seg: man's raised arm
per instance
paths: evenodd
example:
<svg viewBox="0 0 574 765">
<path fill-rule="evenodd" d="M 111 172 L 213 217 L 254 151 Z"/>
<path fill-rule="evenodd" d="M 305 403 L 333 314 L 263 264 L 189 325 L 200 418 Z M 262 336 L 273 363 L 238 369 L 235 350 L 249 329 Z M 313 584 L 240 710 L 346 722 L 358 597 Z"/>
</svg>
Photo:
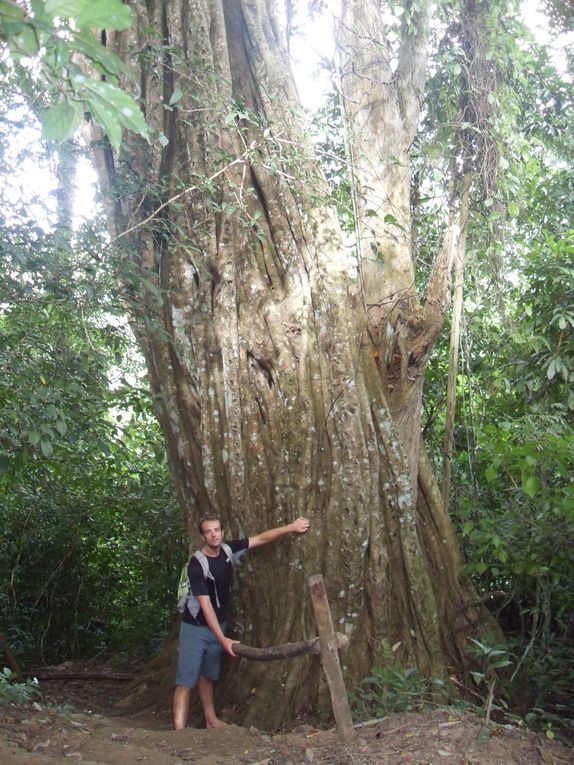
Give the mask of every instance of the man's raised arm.
<svg viewBox="0 0 574 765">
<path fill-rule="evenodd" d="M 292 533 L 297 534 L 304 534 L 310 529 L 310 521 L 302 516 L 288 525 L 267 530 L 249 538 L 249 550 L 275 541 L 284 536 Z"/>
</svg>

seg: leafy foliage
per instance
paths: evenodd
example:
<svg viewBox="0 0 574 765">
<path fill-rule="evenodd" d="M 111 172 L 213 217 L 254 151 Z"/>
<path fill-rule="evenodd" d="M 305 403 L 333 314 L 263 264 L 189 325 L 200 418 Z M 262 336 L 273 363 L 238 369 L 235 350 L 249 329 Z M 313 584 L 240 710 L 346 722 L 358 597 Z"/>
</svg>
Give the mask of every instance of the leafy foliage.
<svg viewBox="0 0 574 765">
<path fill-rule="evenodd" d="M 111 348 L 105 347 L 109 326 L 98 336 L 95 327 L 78 326 L 79 316 L 42 306 L 27 307 L 26 326 L 21 325 L 22 311 L 14 309 L 2 317 L 2 475 L 4 502 L 1 532 L 3 539 L 0 569 L 8 588 L 0 602 L 8 639 L 26 657 L 37 655 L 50 660 L 81 655 L 111 645 L 125 649 L 140 645 L 168 624 L 172 609 L 172 592 L 183 547 L 179 513 L 171 493 L 158 426 L 150 414 L 148 394 L 141 383 L 124 383 L 110 391 L 107 373 L 117 361 L 118 345 L 132 353 L 134 349 L 113 331 Z M 78 332 L 87 330 L 91 348 Z"/>
<path fill-rule="evenodd" d="M 5 667 L 0 673 L 0 706 L 11 704 L 20 704 L 31 700 L 40 693 L 37 682 L 33 679 L 22 682 L 18 682 L 17 677 L 9 668 Z"/>
<path fill-rule="evenodd" d="M 520 698 L 529 724 L 558 726 L 572 718 L 573 699 L 567 682 L 554 684 L 549 678 L 572 678 L 571 621 L 574 587 L 571 550 L 564 543 L 574 532 L 572 393 L 572 201 L 572 90 L 570 80 L 550 66 L 548 55 L 517 28 L 515 37 L 524 40 L 512 56 L 500 55 L 512 42 L 510 15 L 498 29 L 499 43 L 488 54 L 499 63 L 499 112 L 495 123 L 501 171 L 490 197 L 480 199 L 476 194 L 467 233 L 465 300 L 461 352 L 463 363 L 457 379 L 457 418 L 455 428 L 454 483 L 451 510 L 461 536 L 466 565 L 481 594 L 495 593 L 491 601 L 516 661 L 497 688 L 509 703 Z M 437 94 L 429 110 L 424 138 L 435 137 L 435 142 L 417 144 L 419 169 L 413 180 L 420 190 L 414 215 L 421 265 L 431 259 L 441 212 L 431 181 L 433 153 L 446 152 L 447 125 L 454 119 L 452 93 L 456 48 L 445 46 L 441 54 L 452 64 L 438 69 L 431 83 Z M 444 413 L 443 403 L 448 367 L 448 349 L 445 341 L 434 354 L 426 388 L 424 434 L 432 452 L 440 454 Z M 491 678 L 481 685 L 494 689 Z"/>
<path fill-rule="evenodd" d="M 0 490 L 3 498 L 0 525 L 0 576 L 5 585 L 0 594 L 0 617 L 3 633 L 22 661 L 53 661 L 90 654 L 110 646 L 123 651 L 151 644 L 169 623 L 173 613 L 173 591 L 184 548 L 180 514 L 173 497 L 161 435 L 151 411 L 151 403 L 142 364 L 123 316 L 119 290 L 105 256 L 107 241 L 99 221 L 70 230 L 59 225 L 53 199 L 19 198 L 17 194 L 18 165 L 37 167 L 36 174 L 49 177 L 39 148 L 13 151 L 13 114 L 0 114 L 0 161 L 4 177 L 11 180 L 1 188 L 0 240 Z M 21 132 L 36 135 L 23 108 L 19 116 Z"/>
<path fill-rule="evenodd" d="M 1 0 L 0 5 L 0 39 L 7 41 L 10 57 L 6 65 L 16 68 L 19 84 L 35 104 L 43 121 L 43 138 L 50 140 L 63 141 L 73 135 L 85 117 L 91 117 L 104 129 L 112 146 L 119 152 L 122 128 L 127 128 L 148 138 L 148 129 L 141 111 L 135 100 L 116 85 L 119 76 L 130 74 L 118 57 L 96 39 L 93 32 L 95 28 L 114 30 L 126 29 L 133 19 L 129 7 L 119 0 L 100 0 L 96 3 L 85 0 L 31 0 L 29 11 L 12 0 Z M 97 76 L 89 76 L 78 62 L 78 53 L 89 63 Z"/>
<path fill-rule="evenodd" d="M 354 689 L 350 695 L 350 700 L 355 718 L 360 720 L 375 719 L 389 714 L 410 711 L 422 711 L 430 701 L 432 690 L 437 691 L 445 684 L 441 681 L 422 678 L 415 667 L 405 668 L 396 655 L 397 646 L 387 647 L 385 651 L 386 662 L 384 666 L 373 667 L 370 675 L 363 679 L 360 686 Z"/>
</svg>

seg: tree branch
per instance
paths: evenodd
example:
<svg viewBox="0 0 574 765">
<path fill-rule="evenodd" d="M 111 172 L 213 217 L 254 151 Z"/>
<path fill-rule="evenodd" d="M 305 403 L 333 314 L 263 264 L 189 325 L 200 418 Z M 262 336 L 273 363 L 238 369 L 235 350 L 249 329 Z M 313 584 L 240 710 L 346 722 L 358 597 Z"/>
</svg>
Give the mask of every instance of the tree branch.
<svg viewBox="0 0 574 765">
<path fill-rule="evenodd" d="M 419 0 L 420 6 L 417 10 L 415 4 L 412 0 L 407 0 L 403 17 L 403 29 L 402 40 L 399 53 L 399 62 L 397 70 L 397 80 L 403 115 L 409 134 L 413 136 L 417 127 L 422 104 L 428 51 L 429 4 L 427 0 Z M 409 24 L 413 26 L 415 33 L 409 32 Z"/>
<path fill-rule="evenodd" d="M 238 656 L 258 661 L 270 661 L 295 657 L 296 656 L 314 654 L 320 653 L 320 647 L 319 636 L 309 640 L 290 643 L 264 648 L 259 648 L 239 643 L 233 644 L 233 651 Z M 336 633 L 337 639 L 337 645 L 339 649 L 346 647 L 349 643 L 348 637 L 340 633 Z"/>
<path fill-rule="evenodd" d="M 455 255 L 459 246 L 459 239 L 462 231 L 461 243 L 464 247 L 466 227 L 468 219 L 469 205 L 470 173 L 463 176 L 462 183 L 460 214 L 458 222 L 456 220 L 454 200 L 455 196 L 455 183 L 452 181 L 451 201 L 449 207 L 449 217 L 441 249 L 435 260 L 425 295 L 423 310 L 422 333 L 415 339 L 419 350 L 432 347 L 442 328 L 447 308 L 449 304 L 452 278 L 452 267 Z"/>
</svg>

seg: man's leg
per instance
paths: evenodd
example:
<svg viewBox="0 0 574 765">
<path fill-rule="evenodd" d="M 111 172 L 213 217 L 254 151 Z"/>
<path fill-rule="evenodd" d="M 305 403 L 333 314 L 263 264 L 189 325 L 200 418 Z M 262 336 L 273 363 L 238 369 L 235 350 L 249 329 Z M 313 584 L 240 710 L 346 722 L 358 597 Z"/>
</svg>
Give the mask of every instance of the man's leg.
<svg viewBox="0 0 574 765">
<path fill-rule="evenodd" d="M 200 675 L 197 687 L 198 693 L 202 708 L 205 720 L 206 728 L 213 728 L 225 726 L 227 724 L 219 719 L 216 714 L 214 704 L 214 687 L 213 682 L 203 675 Z"/>
<path fill-rule="evenodd" d="M 186 728 L 190 704 L 192 690 L 197 684 L 203 657 L 204 649 L 201 637 L 201 628 L 182 622 L 180 629 L 178 652 L 178 660 L 173 701 L 173 711 L 174 729 L 179 730 Z"/>
<path fill-rule="evenodd" d="M 174 726 L 175 730 L 182 730 L 186 727 L 190 703 L 191 693 L 192 689 L 187 687 L 178 685 L 175 688 L 173 700 L 173 712 Z"/>
</svg>

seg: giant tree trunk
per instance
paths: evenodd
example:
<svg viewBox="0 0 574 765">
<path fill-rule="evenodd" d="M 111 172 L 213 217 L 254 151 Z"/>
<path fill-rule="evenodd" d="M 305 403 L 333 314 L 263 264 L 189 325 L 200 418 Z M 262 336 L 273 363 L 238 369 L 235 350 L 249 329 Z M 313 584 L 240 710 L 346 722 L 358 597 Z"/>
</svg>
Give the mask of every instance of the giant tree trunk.
<svg viewBox="0 0 574 765">
<path fill-rule="evenodd" d="M 369 203 L 360 189 L 393 187 L 391 208 L 378 204 L 381 221 L 389 208 L 406 235 L 386 250 L 380 232 L 362 234 L 361 249 L 372 253 L 371 241 L 379 242 L 385 267 L 360 254 L 356 263 L 346 255 L 336 217 L 326 201 L 325 182 L 306 143 L 279 14 L 274 0 L 151 0 L 131 3 L 138 20 L 137 28 L 109 40 L 136 71 L 147 122 L 168 138 L 147 145 L 129 136 L 115 168 L 104 150 L 97 149 L 101 181 L 108 193 L 110 227 L 118 248 L 118 271 L 147 363 L 157 414 L 164 430 L 173 478 L 193 538 L 197 516 L 211 510 L 222 513 L 230 537 L 254 533 L 306 514 L 312 521 L 311 534 L 253 553 L 240 571 L 233 612 L 233 633 L 246 643 L 262 646 L 304 639 L 316 633 L 306 595 L 306 576 L 324 574 L 336 627 L 352 639 L 343 659 L 350 685 L 383 660 L 389 645 L 401 644 L 395 655 L 429 676 L 446 678 L 448 664 L 460 659 L 473 621 L 463 604 L 474 597 L 460 580 L 456 547 L 450 525 L 428 475 L 421 477 L 427 493 L 418 497 L 421 399 L 424 367 L 442 324 L 450 286 L 451 230 L 447 232 L 425 303 L 417 298 L 409 239 L 408 150 L 417 121 L 424 66 L 425 27 L 402 51 L 400 87 L 377 90 L 377 124 L 362 119 L 360 106 L 374 94 L 350 79 L 357 111 L 347 110 L 348 118 L 370 141 L 369 174 L 357 163 L 360 225 Z M 328 699 L 316 658 L 269 665 L 232 663 L 225 681 L 225 698 L 239 701 L 246 720 L 275 728 L 305 707 L 326 708 Z M 343 69 L 360 54 L 347 17 Z M 383 145 L 374 141 L 378 130 L 396 138 Z M 391 157 L 398 155 L 403 167 L 398 176 Z"/>
</svg>

